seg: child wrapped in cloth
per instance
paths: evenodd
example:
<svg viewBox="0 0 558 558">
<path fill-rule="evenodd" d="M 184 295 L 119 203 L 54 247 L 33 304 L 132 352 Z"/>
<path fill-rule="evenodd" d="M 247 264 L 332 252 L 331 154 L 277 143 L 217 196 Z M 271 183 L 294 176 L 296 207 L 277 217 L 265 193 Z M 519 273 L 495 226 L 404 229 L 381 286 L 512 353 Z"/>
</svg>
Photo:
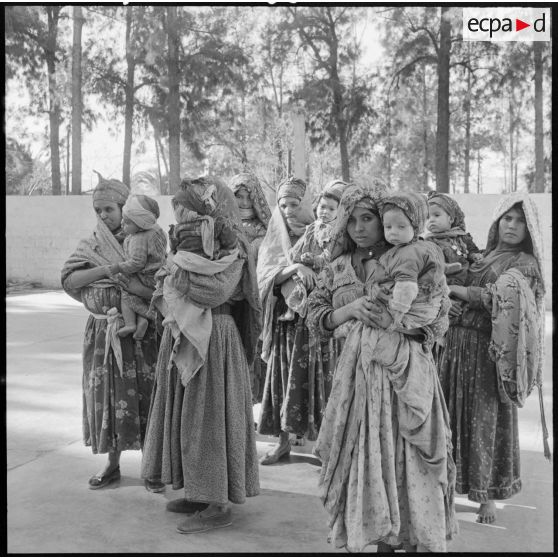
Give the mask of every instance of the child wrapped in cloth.
<svg viewBox="0 0 558 558">
<path fill-rule="evenodd" d="M 142 464 L 142 477 L 160 478 L 162 482 L 184 490 L 183 497 L 168 503 L 167 510 L 187 514 L 178 529 L 183 535 L 228 526 L 232 520 L 229 502 L 240 504 L 259 493 L 258 469 L 248 363 L 253 360 L 261 326 L 261 307 L 258 296 L 254 262 L 251 258 L 248 241 L 242 236 L 240 218 L 232 192 L 213 178 L 204 177 L 194 180 L 184 180 L 173 204 L 187 227 L 182 228 L 177 238 L 176 253 L 168 255 L 166 264 L 158 274 L 158 286 L 152 302 L 164 315 L 163 330 L 156 373 L 156 384 L 153 396 Z M 237 309 L 244 307 L 245 325 L 240 333 L 235 317 Z M 229 253 L 217 259 L 209 259 L 218 245 Z"/>
</svg>

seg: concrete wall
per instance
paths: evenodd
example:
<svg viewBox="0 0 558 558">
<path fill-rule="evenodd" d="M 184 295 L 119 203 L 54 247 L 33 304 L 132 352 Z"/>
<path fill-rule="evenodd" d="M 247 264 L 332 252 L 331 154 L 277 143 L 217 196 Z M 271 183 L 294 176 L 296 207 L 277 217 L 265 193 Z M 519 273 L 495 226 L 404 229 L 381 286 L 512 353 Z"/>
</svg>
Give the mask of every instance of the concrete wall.
<svg viewBox="0 0 558 558">
<path fill-rule="evenodd" d="M 48 288 L 60 288 L 60 269 L 80 239 L 89 235 L 95 226 L 96 219 L 92 206 L 92 198 L 88 196 L 53 197 L 49 196 L 6 196 L 6 272 L 8 280 L 36 281 Z M 467 228 L 480 248 L 484 248 L 493 210 L 501 196 L 494 194 L 459 194 L 454 196 L 466 215 Z M 552 194 L 533 194 L 532 196 L 539 209 L 543 233 L 545 256 L 545 277 L 548 290 L 546 307 L 551 308 L 552 274 Z M 162 213 L 159 222 L 165 232 L 173 221 L 173 216 L 169 196 L 156 196 Z"/>
</svg>

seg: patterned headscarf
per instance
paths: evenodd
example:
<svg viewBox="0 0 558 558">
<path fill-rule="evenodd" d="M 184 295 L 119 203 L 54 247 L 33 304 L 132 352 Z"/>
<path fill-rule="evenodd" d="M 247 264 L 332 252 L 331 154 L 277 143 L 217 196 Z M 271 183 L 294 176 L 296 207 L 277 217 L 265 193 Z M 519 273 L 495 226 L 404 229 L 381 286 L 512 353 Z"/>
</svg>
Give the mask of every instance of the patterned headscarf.
<svg viewBox="0 0 558 558">
<path fill-rule="evenodd" d="M 267 228 L 271 215 L 270 209 L 258 179 L 255 174 L 248 172 L 242 172 L 232 177 L 230 181 L 230 187 L 235 195 L 242 187 L 246 189 L 253 204 L 253 207 L 255 214 L 262 224 Z"/>
<path fill-rule="evenodd" d="M 349 251 L 351 244 L 347 229 L 348 222 L 353 210 L 357 207 L 368 209 L 379 216 L 383 205 L 383 201 L 387 193 L 385 188 L 376 183 L 370 186 L 350 185 L 345 189 L 340 201 L 336 222 L 332 236 L 331 255 L 332 260 Z"/>
<path fill-rule="evenodd" d="M 303 199 L 306 191 L 306 183 L 301 179 L 296 178 L 290 175 L 289 177 L 282 181 L 277 188 L 277 201 L 285 197 L 292 197 L 298 199 L 300 202 Z"/>
<path fill-rule="evenodd" d="M 429 205 L 437 205 L 451 217 L 452 221 L 452 228 L 459 228 L 465 231 L 465 215 L 456 201 L 448 195 L 434 191 L 428 193 L 427 200 Z"/>
<path fill-rule="evenodd" d="M 326 184 L 322 191 L 322 195 L 328 194 L 327 195 L 336 199 L 338 203 L 339 203 L 344 192 L 349 185 L 349 184 L 343 181 L 338 179 L 334 179 Z"/>
<path fill-rule="evenodd" d="M 414 230 L 414 237 L 415 239 L 423 232 L 428 215 L 428 207 L 425 196 L 415 192 L 397 192 L 387 197 L 381 210 L 382 215 L 394 206 L 402 211 L 409 220 Z"/>
<path fill-rule="evenodd" d="M 130 189 L 121 181 L 114 179 L 104 179 L 101 174 L 95 171 L 99 177 L 99 181 L 93 192 L 93 202 L 98 201 L 106 201 L 116 203 L 122 205 L 125 203 L 130 193 Z"/>
</svg>

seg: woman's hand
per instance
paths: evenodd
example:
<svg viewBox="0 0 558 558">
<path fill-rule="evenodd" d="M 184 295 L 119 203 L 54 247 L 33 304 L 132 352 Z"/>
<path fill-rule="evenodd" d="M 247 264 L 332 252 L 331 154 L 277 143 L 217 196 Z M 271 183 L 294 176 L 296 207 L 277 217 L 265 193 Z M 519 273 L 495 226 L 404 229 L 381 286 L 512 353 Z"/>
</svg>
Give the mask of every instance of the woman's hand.
<svg viewBox="0 0 558 558">
<path fill-rule="evenodd" d="M 363 296 L 348 304 L 343 308 L 346 312 L 349 319 L 355 319 L 369 326 L 373 326 L 374 324 L 373 319 L 375 307 L 374 303 L 366 296 Z"/>
<path fill-rule="evenodd" d="M 299 276 L 307 290 L 311 290 L 315 286 L 317 278 L 316 274 L 313 270 L 306 266 L 302 264 L 298 264 L 298 267 L 296 273 Z"/>
<path fill-rule="evenodd" d="M 123 274 L 118 274 L 116 278 L 119 284 L 123 289 L 132 294 L 139 296 L 143 298 L 150 298 L 153 292 L 153 290 L 146 286 L 138 279 L 136 275 L 129 276 L 129 277 Z"/>
<path fill-rule="evenodd" d="M 462 305 L 458 302 L 454 301 L 450 307 L 448 313 L 449 318 L 458 318 L 462 313 Z"/>
<path fill-rule="evenodd" d="M 451 297 L 466 301 L 468 300 L 468 297 L 467 288 L 463 286 L 457 285 L 450 285 L 449 288 Z"/>
<path fill-rule="evenodd" d="M 379 328 L 384 329 L 388 329 L 391 325 L 393 321 L 393 317 L 391 315 L 387 310 L 386 306 L 382 302 L 376 301 L 372 301 L 370 310 L 371 310 L 372 315 L 371 319 L 373 323 L 372 325 Z"/>
</svg>

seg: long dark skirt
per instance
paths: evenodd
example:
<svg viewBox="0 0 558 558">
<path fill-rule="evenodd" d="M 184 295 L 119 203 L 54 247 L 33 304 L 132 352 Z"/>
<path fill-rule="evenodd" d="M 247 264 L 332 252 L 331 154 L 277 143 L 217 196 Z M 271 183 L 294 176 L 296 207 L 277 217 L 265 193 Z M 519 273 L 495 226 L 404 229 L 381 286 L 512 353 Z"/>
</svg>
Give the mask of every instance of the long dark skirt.
<svg viewBox="0 0 558 558">
<path fill-rule="evenodd" d="M 258 432 L 265 435 L 277 436 L 283 431 L 306 437 L 314 441 L 317 437 L 331 388 L 335 361 L 331 354 L 329 341 L 321 342 L 310 335 L 304 319 L 297 315 L 294 321 L 281 322 L 277 319 L 287 308 L 281 296 L 274 309 L 273 322 L 273 332 L 271 352 L 267 367 Z"/>
<path fill-rule="evenodd" d="M 153 398 L 149 418 L 142 464 L 142 478 L 160 478 L 164 483 L 172 484 L 174 489 L 184 488 L 185 498 L 192 501 L 224 504 L 229 501 L 238 504 L 259 493 L 259 479 L 249 374 L 248 367 L 238 330 L 231 316 L 226 314 L 214 314 L 210 343 L 206 362 L 185 388 L 175 366 L 168 367 L 172 351 L 173 339 L 169 326 L 165 328 L 161 342 Z"/>
<path fill-rule="evenodd" d="M 521 491 L 520 464 L 517 407 L 499 400 L 495 363 L 490 360 L 488 353 L 490 334 L 482 330 L 455 326 L 448 330 L 445 347 L 440 356 L 439 366 L 440 378 L 450 417 L 455 461 L 457 469 L 456 492 L 467 495 L 470 500 L 483 503 L 493 499 L 506 499 Z"/>
</svg>

